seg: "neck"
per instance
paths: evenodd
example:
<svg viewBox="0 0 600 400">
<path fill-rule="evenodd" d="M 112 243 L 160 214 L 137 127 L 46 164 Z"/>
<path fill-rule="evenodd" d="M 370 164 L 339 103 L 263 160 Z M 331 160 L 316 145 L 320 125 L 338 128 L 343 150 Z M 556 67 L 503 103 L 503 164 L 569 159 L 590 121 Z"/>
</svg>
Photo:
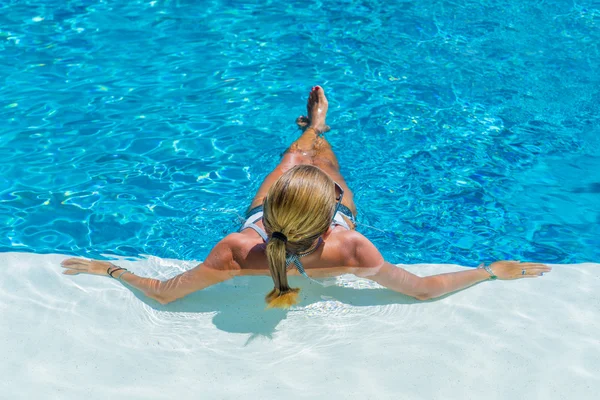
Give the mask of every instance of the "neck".
<svg viewBox="0 0 600 400">
<path fill-rule="evenodd" d="M 297 254 L 297 257 L 303 257 L 313 253 L 313 252 L 317 250 L 317 249 L 323 241 L 322 237 L 319 237 L 307 251 L 300 253 Z"/>
</svg>

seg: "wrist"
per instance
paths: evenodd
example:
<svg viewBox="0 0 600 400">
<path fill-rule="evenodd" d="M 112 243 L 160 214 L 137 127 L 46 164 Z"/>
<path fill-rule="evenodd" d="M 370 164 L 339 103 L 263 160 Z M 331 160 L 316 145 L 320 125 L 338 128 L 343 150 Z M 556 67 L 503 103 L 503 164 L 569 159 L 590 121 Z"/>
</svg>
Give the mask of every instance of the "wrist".
<svg viewBox="0 0 600 400">
<path fill-rule="evenodd" d="M 108 267 L 106 269 L 106 274 L 107 276 L 111 276 L 111 274 L 115 271 L 121 267 L 119 267 L 111 263 L 109 263 Z"/>
<path fill-rule="evenodd" d="M 482 272 L 485 271 L 485 272 L 488 276 L 487 277 L 488 280 L 495 280 L 499 278 L 495 275 L 490 266 L 486 266 L 485 263 L 481 263 L 477 268 L 482 270 Z"/>
<path fill-rule="evenodd" d="M 121 280 L 122 275 L 130 271 L 122 267 L 117 266 L 113 264 L 110 264 L 112 265 L 108 267 L 106 271 L 108 276 L 118 280 Z"/>
<path fill-rule="evenodd" d="M 126 269 L 121 269 L 114 273 L 113 274 L 113 278 L 121 282 L 122 282 L 121 278 L 126 274 L 131 272 Z"/>
</svg>

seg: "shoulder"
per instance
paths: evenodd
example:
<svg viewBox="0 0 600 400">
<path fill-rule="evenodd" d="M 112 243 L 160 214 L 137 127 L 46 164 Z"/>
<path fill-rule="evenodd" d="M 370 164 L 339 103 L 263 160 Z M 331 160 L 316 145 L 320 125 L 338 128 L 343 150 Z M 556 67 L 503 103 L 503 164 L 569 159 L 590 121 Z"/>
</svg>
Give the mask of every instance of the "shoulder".
<svg viewBox="0 0 600 400">
<path fill-rule="evenodd" d="M 239 255 L 247 246 L 248 238 L 244 235 L 237 233 L 233 233 L 228 235 L 218 242 L 210 251 L 204 263 L 207 267 L 218 270 L 240 270 Z"/>
<path fill-rule="evenodd" d="M 384 262 L 382 255 L 373 243 L 364 236 L 355 230 L 340 233 L 340 238 L 342 241 L 344 255 L 347 261 L 346 264 L 350 266 L 361 268 L 371 268 L 378 267 Z"/>
<path fill-rule="evenodd" d="M 244 241 L 248 238 L 244 235 L 236 232 L 237 233 L 232 233 L 226 236 L 218 242 L 215 248 L 219 246 L 223 247 L 232 248 L 230 249 L 238 248 L 243 245 Z"/>
<path fill-rule="evenodd" d="M 226 236 L 214 246 L 204 262 L 208 266 L 215 269 L 222 269 L 226 268 L 232 270 L 239 270 L 247 268 L 249 264 L 256 264 L 257 257 L 264 256 L 264 242 L 259 238 L 255 238 L 249 235 L 238 233 L 233 233 Z"/>
</svg>

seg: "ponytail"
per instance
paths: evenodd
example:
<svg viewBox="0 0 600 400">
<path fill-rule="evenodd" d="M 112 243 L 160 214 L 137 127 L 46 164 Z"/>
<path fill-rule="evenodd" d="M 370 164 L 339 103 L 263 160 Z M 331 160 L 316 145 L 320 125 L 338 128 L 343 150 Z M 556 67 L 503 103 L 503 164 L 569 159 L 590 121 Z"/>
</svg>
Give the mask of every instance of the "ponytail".
<svg viewBox="0 0 600 400">
<path fill-rule="evenodd" d="M 290 288 L 288 282 L 287 276 L 286 253 L 286 243 L 278 235 L 273 235 L 267 244 L 266 251 L 270 273 L 274 283 L 274 289 L 269 292 L 265 299 L 267 303 L 267 308 L 288 308 L 298 302 L 298 294 L 301 289 L 295 288 Z"/>
<path fill-rule="evenodd" d="M 289 287 L 287 276 L 287 268 L 286 257 L 287 253 L 296 254 L 307 251 L 315 242 L 318 238 L 326 232 L 332 220 L 336 203 L 334 182 L 329 176 L 317 167 L 310 165 L 297 165 L 284 173 L 270 188 L 263 202 L 263 222 L 269 238 L 266 247 L 266 252 L 269 268 L 274 284 L 274 289 L 266 296 L 267 308 L 288 308 L 298 302 L 299 289 Z"/>
</svg>

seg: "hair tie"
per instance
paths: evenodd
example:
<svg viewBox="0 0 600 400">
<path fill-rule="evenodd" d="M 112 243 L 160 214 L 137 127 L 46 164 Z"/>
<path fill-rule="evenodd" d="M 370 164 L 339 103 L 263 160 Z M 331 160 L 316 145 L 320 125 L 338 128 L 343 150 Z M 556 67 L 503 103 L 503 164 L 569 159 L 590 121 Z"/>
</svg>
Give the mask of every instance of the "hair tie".
<svg viewBox="0 0 600 400">
<path fill-rule="evenodd" d="M 279 239 L 285 243 L 287 243 L 288 238 L 287 240 L 286 234 L 285 236 L 282 232 L 273 232 L 271 236 L 273 238 Z"/>
</svg>

